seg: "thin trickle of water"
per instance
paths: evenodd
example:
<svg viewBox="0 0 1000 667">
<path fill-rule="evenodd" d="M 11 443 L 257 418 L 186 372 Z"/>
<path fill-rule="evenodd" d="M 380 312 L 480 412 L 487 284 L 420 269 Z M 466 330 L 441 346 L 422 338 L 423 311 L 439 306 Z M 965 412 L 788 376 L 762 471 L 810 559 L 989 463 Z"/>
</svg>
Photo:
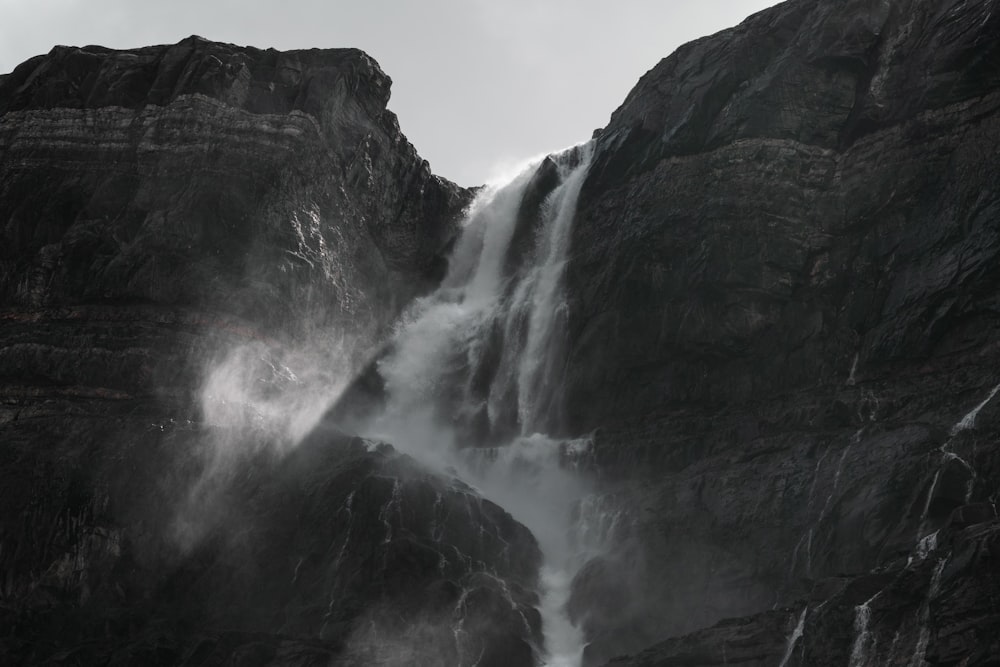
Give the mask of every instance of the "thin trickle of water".
<svg viewBox="0 0 1000 667">
<path fill-rule="evenodd" d="M 950 461 L 957 461 L 970 472 L 970 477 L 966 485 L 964 497 L 964 503 L 970 503 L 974 491 L 977 474 L 973 466 L 963 458 L 950 450 L 955 437 L 961 432 L 973 428 L 977 417 L 981 410 L 992 401 L 1000 390 L 1000 383 L 989 392 L 984 400 L 978 404 L 958 421 L 953 426 L 950 431 L 950 437 L 940 446 L 941 458 L 933 478 L 925 500 L 918 525 L 917 540 L 918 545 L 925 538 L 924 534 L 931 504 L 945 464 Z"/>
<path fill-rule="evenodd" d="M 397 329 L 392 352 L 377 365 L 386 385 L 386 408 L 368 427 L 368 434 L 390 442 L 430 467 L 456 475 L 532 530 L 543 554 L 540 610 L 547 666 L 574 667 L 580 664 L 584 643 L 581 631 L 571 624 L 565 610 L 573 577 L 582 563 L 581 554 L 596 552 L 615 531 L 620 518 L 607 514 L 599 519 L 581 507 L 594 504 L 587 481 L 568 463 L 587 447 L 578 441 L 560 441 L 543 434 L 556 410 L 554 388 L 559 379 L 567 307 L 563 283 L 576 202 L 589 168 L 591 148 L 588 144 L 555 156 L 543 167 L 531 167 L 505 186 L 486 189 L 472 206 L 440 290 L 414 304 Z M 557 182 L 536 211 L 522 212 L 538 168 L 554 168 Z M 512 263 L 515 239 L 535 242 L 528 254 Z M 457 619 L 453 628 L 457 643 L 467 630 Z M 588 547 L 579 550 L 580 534 Z M 586 526 L 572 525 L 586 517 Z M 501 442 L 501 447 L 480 447 Z"/>
<path fill-rule="evenodd" d="M 379 518 L 383 525 L 385 532 L 383 539 L 383 544 L 387 544 L 392 541 L 393 532 L 391 520 L 394 511 L 398 514 L 401 500 L 401 481 L 397 478 L 393 478 L 392 489 L 390 497 L 382 507 L 379 513 Z"/>
<path fill-rule="evenodd" d="M 976 418 L 980 412 L 1000 391 L 1000 384 L 997 384 L 982 402 L 978 404 L 952 427 L 951 434 L 953 436 L 964 430 L 970 429 L 974 427 Z"/>
<path fill-rule="evenodd" d="M 926 497 L 920 518 L 917 537 L 918 543 L 922 540 L 929 511 L 940 477 L 941 471 L 941 466 L 936 471 Z"/>
<path fill-rule="evenodd" d="M 926 665 L 926 650 L 929 643 L 930 635 L 929 621 L 930 615 L 930 605 L 933 599 L 938 594 L 944 568 L 947 562 L 947 558 L 942 558 L 935 567 L 924 603 L 921 608 L 919 619 L 920 630 L 914 653 L 909 663 L 909 667 L 922 667 Z"/>
<path fill-rule="evenodd" d="M 344 537 L 333 564 L 333 571 L 339 573 L 341 564 L 345 556 L 350 543 L 354 525 L 354 519 L 353 504 L 355 496 L 355 491 L 351 491 L 346 498 L 344 503 L 338 510 L 337 514 L 346 514 L 347 520 L 347 524 L 346 528 L 343 532 Z M 329 594 L 330 598 L 320 631 L 320 636 L 324 635 L 337 604 L 341 601 L 335 587 Z"/>
<path fill-rule="evenodd" d="M 803 533 L 793 550 L 790 566 L 788 572 L 788 578 L 789 580 L 793 579 L 797 568 L 800 549 L 808 534 Z"/>
<path fill-rule="evenodd" d="M 463 659 L 464 648 L 463 635 L 465 634 L 464 625 L 467 598 L 471 591 L 464 587 L 453 609 L 452 614 L 453 620 L 451 628 L 459 665 L 464 664 Z"/>
<path fill-rule="evenodd" d="M 808 532 L 808 538 L 806 544 L 806 576 L 811 579 L 812 576 L 812 549 L 814 534 L 814 529 L 810 528 Z"/>
<path fill-rule="evenodd" d="M 353 503 L 355 495 L 355 491 L 351 491 L 346 498 L 344 503 L 338 513 L 342 512 L 346 514 L 347 518 L 347 527 L 344 533 L 344 540 L 339 551 L 334 564 L 334 571 L 336 571 L 343 559 L 350 540 L 354 523 Z"/>
<path fill-rule="evenodd" d="M 794 649 L 797 643 L 804 633 L 805 623 L 809 606 L 805 606 L 802 611 L 797 623 L 792 633 L 789 638 L 784 655 L 778 667 L 786 667 L 792 655 Z"/>
<path fill-rule="evenodd" d="M 812 480 L 808 497 L 807 506 L 808 509 L 812 509 L 813 505 L 818 478 L 820 469 L 827 456 L 829 453 L 829 449 L 826 449 L 820 457 L 819 457 L 815 466 Z"/>
<path fill-rule="evenodd" d="M 839 489 L 839 484 L 845 461 L 853 447 L 859 443 L 865 427 L 860 427 L 853 435 L 851 441 L 844 450 L 838 462 L 833 481 L 833 491 L 827 498 L 820 516 L 820 521 L 824 518 L 826 513 L 829 508 L 833 493 Z"/>
<path fill-rule="evenodd" d="M 854 386 L 856 383 L 856 374 L 859 358 L 859 353 L 856 352 L 853 358 L 852 364 L 850 370 L 849 375 L 846 381 L 846 385 L 850 386 Z"/>
<path fill-rule="evenodd" d="M 832 488 L 825 501 L 813 525 L 804 532 L 794 548 L 788 575 L 789 579 L 793 579 L 799 560 L 800 549 L 805 545 L 806 563 L 806 577 L 812 577 L 812 549 L 816 528 L 820 526 L 827 516 L 835 494 L 839 488 L 840 479 L 846 459 L 854 446 L 859 443 L 865 427 L 861 427 L 853 435 L 850 442 L 843 451 L 838 461 L 834 474 Z M 816 465 L 807 506 L 807 511 L 812 508 L 817 478 L 821 464 L 829 452 L 828 449 L 820 458 Z"/>
</svg>

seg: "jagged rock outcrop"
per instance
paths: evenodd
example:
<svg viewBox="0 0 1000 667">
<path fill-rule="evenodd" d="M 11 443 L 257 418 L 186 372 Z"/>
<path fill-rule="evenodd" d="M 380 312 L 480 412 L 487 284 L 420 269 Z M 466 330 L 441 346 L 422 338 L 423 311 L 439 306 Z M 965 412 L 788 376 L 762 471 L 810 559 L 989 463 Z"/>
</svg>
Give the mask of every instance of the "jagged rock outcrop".
<svg viewBox="0 0 1000 667">
<path fill-rule="evenodd" d="M 44 502 L 35 497 L 32 531 L 48 534 L 49 543 L 28 545 L 8 533 L 4 541 L 17 549 L 4 565 L 11 574 L 3 589 L 5 630 L 1 654 L 10 664 L 36 664 L 55 660 L 75 664 L 209 664 L 253 654 L 254 664 L 306 664 L 337 659 L 353 664 L 409 664 L 402 655 L 426 664 L 455 664 L 480 655 L 488 665 L 513 657 L 529 662 L 539 631 L 534 592 L 539 556 L 533 536 L 501 509 L 459 482 L 433 476 L 390 448 L 320 428 L 285 457 L 276 457 L 268 450 L 248 461 L 215 460 L 206 470 L 199 460 L 198 424 L 165 429 L 166 435 L 137 446 L 139 425 L 117 422 L 87 453 L 99 460 L 65 485 L 49 479 Z M 45 483 L 40 469 L 16 468 L 22 488 Z M 282 642 L 303 654 L 297 658 L 279 655 Z M 61 445 L 59 454 L 75 456 L 72 446 Z M 178 489 L 189 489 L 188 496 L 177 499 Z"/>
<path fill-rule="evenodd" d="M 2 296 L 5 304 L 36 307 L 83 302 L 143 302 L 197 307 L 275 324 L 292 317 L 347 321 L 371 336 L 394 316 L 400 301 L 433 283 L 465 196 L 456 186 L 433 175 L 400 132 L 394 115 L 386 109 L 390 80 L 366 54 L 354 49 L 277 52 L 215 44 L 193 36 L 173 46 L 122 51 L 61 47 L 25 63 L 0 80 L 0 176 L 4 234 Z"/>
<path fill-rule="evenodd" d="M 1000 218 L 1000 6 L 995 2 L 929 2 L 918 0 L 823 2 L 791 1 L 759 13 L 735 28 L 688 44 L 647 73 L 597 137 L 594 162 L 580 200 L 568 277 L 571 318 L 564 393 L 570 434 L 595 432 L 594 466 L 608 479 L 620 479 L 638 523 L 622 553 L 580 573 L 574 605 L 591 626 L 590 663 L 729 618 L 794 603 L 826 577 L 890 568 L 892 577 L 907 577 L 906 556 L 958 506 L 993 500 L 998 489 L 995 408 L 990 400 L 979 417 L 958 425 L 996 386 Z M 996 658 L 978 629 L 997 630 L 995 613 L 961 591 L 983 573 L 956 574 L 933 599 L 926 619 L 928 659 L 940 664 L 987 664 Z M 852 600 L 837 612 L 843 625 L 806 630 L 803 648 L 788 664 L 846 664 L 854 634 Z M 893 598 L 896 608 L 872 613 L 878 664 L 886 664 L 895 629 L 885 618 L 909 614 L 907 624 L 920 624 L 918 605 Z M 605 605 L 600 590 L 635 590 L 625 614 Z M 687 664 L 672 647 L 660 663 L 645 657 L 629 664 Z M 905 630 L 896 649 L 913 654 L 918 637 Z M 990 551 L 989 530 L 982 528 L 969 549 Z"/>
</svg>

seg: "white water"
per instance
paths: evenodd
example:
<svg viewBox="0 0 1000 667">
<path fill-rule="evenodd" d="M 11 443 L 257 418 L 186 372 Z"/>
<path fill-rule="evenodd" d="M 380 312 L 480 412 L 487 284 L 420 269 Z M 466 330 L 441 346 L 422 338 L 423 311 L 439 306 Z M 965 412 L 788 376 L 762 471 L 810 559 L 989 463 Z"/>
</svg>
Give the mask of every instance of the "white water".
<svg viewBox="0 0 1000 667">
<path fill-rule="evenodd" d="M 834 496 L 838 490 L 845 461 L 853 447 L 859 443 L 865 427 L 861 426 L 853 435 L 850 441 L 841 454 L 833 478 L 832 487 L 813 525 L 801 536 L 794 549 L 788 574 L 788 580 L 793 579 L 799 562 L 799 553 L 804 543 L 806 548 L 806 578 L 812 578 L 812 550 L 816 529 L 821 527 L 829 512 Z M 827 449 L 819 459 L 815 467 L 807 507 L 807 512 L 812 509 L 819 470 L 829 451 Z"/>
<path fill-rule="evenodd" d="M 542 433 L 552 414 L 553 389 L 566 313 L 563 278 L 577 197 L 589 167 L 590 145 L 554 156 L 560 183 L 542 203 L 531 242 L 532 254 L 518 264 L 509 258 L 512 242 L 522 230 L 517 229 L 519 208 L 537 165 L 527 169 L 504 186 L 487 188 L 473 203 L 441 289 L 414 305 L 397 329 L 392 353 L 378 364 L 387 389 L 386 410 L 365 429 L 368 436 L 385 440 L 431 467 L 457 475 L 533 531 L 543 555 L 540 608 L 546 665 L 553 667 L 578 667 L 584 646 L 583 634 L 570 622 L 565 611 L 573 576 L 595 546 L 593 539 L 594 512 L 585 511 L 591 503 L 587 481 L 563 463 L 586 447 L 579 441 L 558 441 Z M 514 430 L 502 447 L 477 449 L 467 425 L 477 418 L 481 429 L 484 414 L 491 436 Z M 605 510 L 596 525 L 617 521 L 612 510 Z M 484 391 L 482 376 L 489 378 Z"/>
</svg>

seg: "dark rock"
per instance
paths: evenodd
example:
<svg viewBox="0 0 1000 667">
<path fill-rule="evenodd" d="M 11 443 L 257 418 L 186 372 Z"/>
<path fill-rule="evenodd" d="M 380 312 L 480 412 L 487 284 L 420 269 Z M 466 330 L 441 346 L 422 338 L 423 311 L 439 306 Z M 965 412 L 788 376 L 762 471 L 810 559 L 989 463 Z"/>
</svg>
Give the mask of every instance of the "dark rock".
<svg viewBox="0 0 1000 667">
<path fill-rule="evenodd" d="M 429 286 L 468 194 L 433 174 L 400 132 L 394 115 L 386 110 L 390 81 L 371 58 L 356 49 L 280 52 L 237 47 L 190 38 L 172 46 L 116 51 L 95 47 L 56 47 L 49 55 L 28 61 L 0 81 L 0 200 L 4 213 L 0 298 L 4 304 L 35 308 L 65 304 L 139 302 L 201 307 L 213 313 L 231 313 L 278 329 L 309 323 L 348 322 L 365 335 L 377 335 L 410 296 Z"/>
<path fill-rule="evenodd" d="M 662 642 L 632 657 L 615 659 L 608 662 L 588 662 L 588 664 L 605 664 L 623 667 L 706 667 L 738 664 L 756 667 L 763 667 L 780 664 L 787 639 L 795 624 L 795 616 L 785 610 L 767 612 L 750 618 L 722 621 L 713 627 L 682 637 Z"/>
<path fill-rule="evenodd" d="M 324 657 L 374 650 L 379 660 L 389 659 L 376 634 L 395 636 L 396 650 L 429 651 L 426 664 L 454 663 L 456 652 L 472 650 L 455 643 L 455 624 L 491 628 L 473 636 L 484 656 L 506 655 L 538 641 L 539 623 L 532 610 L 539 555 L 532 535 L 500 509 L 456 482 L 430 475 L 389 447 L 377 448 L 327 429 L 318 430 L 290 455 L 276 462 L 270 452 L 233 464 L 231 469 L 198 470 L 198 448 L 210 446 L 204 431 L 176 431 L 164 442 L 131 448 L 120 424 L 117 438 L 98 438 L 90 450 L 105 463 L 76 472 L 58 466 L 52 473 L 69 477 L 63 497 L 50 487 L 44 497 L 35 492 L 28 498 L 66 508 L 59 512 L 37 505 L 27 535 L 47 529 L 55 539 L 48 553 L 9 533 L 4 538 L 16 557 L 6 564 L 5 598 L 14 614 L 5 649 L 15 662 L 42 662 L 64 649 L 139 659 L 134 643 L 155 632 L 171 648 L 166 665 L 191 652 L 254 657 L 254 664 L 309 664 Z M 202 647 L 222 627 L 260 635 L 263 643 Z M 314 646 L 295 659 L 277 660 L 275 643 L 287 640 Z M 95 507 L 89 496 L 92 487 L 109 489 Z M 169 470 L 176 487 L 164 486 L 164 471 Z M 184 451 L 189 461 L 181 463 L 178 450 Z M 176 494 L 194 488 L 188 498 Z M 419 627 L 424 635 L 406 634 Z"/>
<path fill-rule="evenodd" d="M 608 483 L 627 489 L 638 518 L 636 533 L 647 568 L 634 594 L 648 600 L 643 625 L 657 627 L 662 638 L 696 631 L 726 617 L 750 615 L 807 596 L 819 579 L 901 567 L 917 550 L 917 541 L 944 527 L 955 508 L 989 500 L 1000 482 L 994 400 L 970 430 L 951 431 L 996 385 L 1000 333 L 997 307 L 1000 189 L 994 157 L 1000 148 L 1000 61 L 993 57 L 1000 34 L 1000 4 L 858 0 L 827 4 L 792 0 L 755 15 L 739 26 L 685 45 L 646 74 L 596 138 L 594 162 L 581 194 L 568 273 L 570 361 L 562 389 L 570 437 L 595 432 L 593 462 Z M 824 628 L 830 655 L 847 665 L 852 641 L 853 606 Z M 610 568 L 597 587 L 591 577 L 578 580 L 578 600 L 593 600 L 592 591 L 631 586 L 622 568 Z M 608 616 L 603 626 L 587 628 L 595 643 L 640 626 Z M 984 619 L 972 604 L 965 613 L 970 627 L 982 628 Z M 873 624 L 892 625 L 885 610 L 873 613 Z M 893 642 L 892 632 L 880 634 L 880 651 Z M 941 590 L 960 585 L 946 576 Z"/>
<path fill-rule="evenodd" d="M 977 524 L 988 522 L 997 518 L 997 514 L 995 506 L 991 503 L 982 502 L 968 505 L 964 505 L 955 509 L 950 516 L 948 520 L 948 527 L 962 529 Z"/>
</svg>

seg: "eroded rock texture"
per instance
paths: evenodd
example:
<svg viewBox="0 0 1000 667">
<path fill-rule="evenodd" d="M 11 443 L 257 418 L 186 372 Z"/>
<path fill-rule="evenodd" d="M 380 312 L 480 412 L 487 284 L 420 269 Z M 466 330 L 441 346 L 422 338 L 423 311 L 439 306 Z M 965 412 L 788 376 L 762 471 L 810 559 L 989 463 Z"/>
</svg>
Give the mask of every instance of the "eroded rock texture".
<svg viewBox="0 0 1000 667">
<path fill-rule="evenodd" d="M 345 372 L 365 359 L 409 300 L 436 283 L 468 193 L 430 173 L 386 109 L 390 80 L 359 50 L 263 51 L 190 39 L 176 45 L 127 51 L 59 47 L 0 78 L 0 392 L 4 398 L 0 421 L 0 662 L 7 664 L 409 664 L 530 663 L 540 641 L 536 594 L 539 551 L 529 531 L 455 479 L 429 473 L 393 450 L 322 427 L 289 451 L 290 425 L 272 401 L 290 390 L 319 403 L 337 378 L 311 383 L 309 363 L 340 362 Z M 308 355 L 295 346 L 312 340 Z"/>
<path fill-rule="evenodd" d="M 0 80 L 0 142 L 4 215 L 3 298 L 11 305 L 39 307 L 68 302 L 133 301 L 190 305 L 276 323 L 290 316 L 316 318 L 316 312 L 341 320 L 349 318 L 370 335 L 395 314 L 392 303 L 431 283 L 464 195 L 455 185 L 434 176 L 401 134 L 394 115 L 386 110 L 390 81 L 368 55 L 353 49 L 280 52 L 213 44 L 194 37 L 172 46 L 125 51 L 61 47 L 27 62 Z"/>
<path fill-rule="evenodd" d="M 573 603 L 593 639 L 587 653 L 594 664 L 655 638 L 689 632 L 723 619 L 786 605 L 797 613 L 779 630 L 787 638 L 807 597 L 818 606 L 825 578 L 885 570 L 885 582 L 911 577 L 909 599 L 887 592 L 872 602 L 870 664 L 905 664 L 918 650 L 918 624 L 928 628 L 926 658 L 937 664 L 994 664 L 1000 610 L 970 588 L 996 586 L 991 574 L 955 562 L 958 547 L 938 545 L 924 565 L 904 568 L 919 539 L 941 527 L 955 508 L 994 500 L 998 489 L 997 420 L 993 401 L 957 435 L 953 429 L 998 385 L 997 308 L 1000 225 L 1000 6 L 995 2 L 788 2 L 754 16 L 738 27 L 686 45 L 647 73 L 597 137 L 597 155 L 579 205 L 569 279 L 572 318 L 565 390 L 571 432 L 596 431 L 595 466 L 632 493 L 637 526 L 619 555 L 582 571 Z M 880 589 L 827 602 L 820 617 L 810 613 L 801 645 L 788 664 L 847 665 L 854 637 L 854 608 Z M 675 644 L 628 664 L 725 664 L 719 645 L 730 629 L 694 638 L 713 650 L 684 660 L 685 645 Z M 963 534 L 963 554 L 992 553 L 992 513 L 980 513 L 983 525 Z M 947 565 L 923 622 L 921 605 L 929 584 L 927 569 L 943 559 Z M 784 646 L 767 638 L 753 664 L 778 664 Z M 601 592 L 624 586 L 639 593 L 609 606 Z"/>
<path fill-rule="evenodd" d="M 1000 659 L 997 493 L 1000 488 L 1000 317 L 997 304 L 1000 230 L 1000 4 L 995 0 L 790 0 L 722 33 L 688 44 L 650 70 L 595 138 L 595 155 L 578 204 L 566 280 L 568 330 L 547 364 L 558 383 L 548 425 L 594 444 L 583 466 L 600 481 L 596 502 L 615 547 L 578 571 L 566 611 L 586 634 L 585 665 L 996 665 Z M 467 192 L 431 175 L 385 109 L 389 79 L 360 51 L 261 52 L 191 39 L 174 46 L 123 52 L 59 48 L 0 78 L 0 295 L 0 388 L 4 397 L 0 478 L 1 661 L 79 664 L 429 664 L 530 665 L 538 658 L 537 545 L 523 527 L 451 476 L 430 474 L 390 447 L 354 438 L 333 426 L 384 393 L 372 364 L 337 411 L 293 450 L 273 396 L 303 386 L 289 342 L 323 331 L 360 367 L 407 301 L 436 283 Z M 552 187 L 552 165 L 543 165 L 522 204 L 523 216 L 506 262 L 516 268 L 532 231 L 531 215 Z M 233 348 L 251 356 L 256 371 L 207 385 L 199 369 Z M 246 403 L 226 401 L 233 386 Z"/>
</svg>

